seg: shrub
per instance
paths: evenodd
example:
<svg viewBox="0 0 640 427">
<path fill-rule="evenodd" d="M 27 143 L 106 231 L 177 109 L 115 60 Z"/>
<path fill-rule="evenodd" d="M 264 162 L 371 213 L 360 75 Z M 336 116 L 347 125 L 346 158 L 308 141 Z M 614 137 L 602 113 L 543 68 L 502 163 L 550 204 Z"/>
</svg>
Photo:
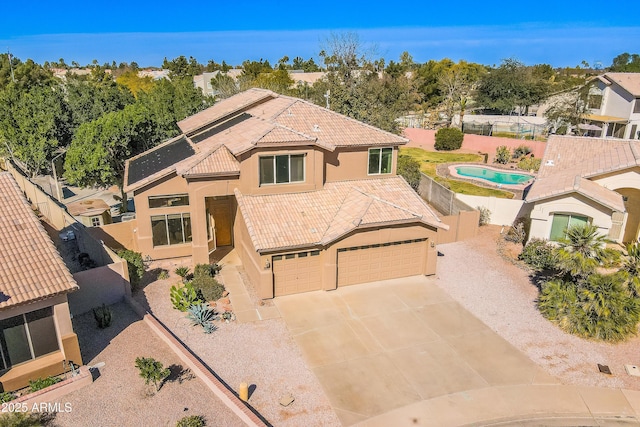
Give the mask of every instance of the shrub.
<svg viewBox="0 0 640 427">
<path fill-rule="evenodd" d="M 491 213 L 491 211 L 487 208 L 483 206 L 478 206 L 477 208 L 480 214 L 479 217 L 479 224 L 480 226 L 487 225 L 490 223 Z"/>
<path fill-rule="evenodd" d="M 127 261 L 128 269 L 130 280 L 131 285 L 133 289 L 137 288 L 144 273 L 145 269 L 141 253 L 129 250 L 121 250 L 117 252 L 117 255 Z"/>
<path fill-rule="evenodd" d="M 203 302 L 203 300 L 194 287 L 192 283 L 187 283 L 182 287 L 172 286 L 170 289 L 170 296 L 173 307 L 179 311 L 186 312 L 192 305 L 197 304 Z"/>
<path fill-rule="evenodd" d="M 531 153 L 531 148 L 525 145 L 521 145 L 517 147 L 516 147 L 513 152 L 513 158 L 519 159 L 520 157 L 525 156 Z"/>
<path fill-rule="evenodd" d="M 541 165 L 541 159 L 532 157 L 526 157 L 521 159 L 518 163 L 517 167 L 523 170 L 529 170 L 538 171 Z"/>
<path fill-rule="evenodd" d="M 197 264 L 194 269 L 194 278 L 201 277 L 212 277 L 222 268 L 217 264 Z"/>
<path fill-rule="evenodd" d="M 536 270 L 546 270 L 554 268 L 555 264 L 554 252 L 554 248 L 550 243 L 545 240 L 537 239 L 532 239 L 524 248 L 519 257 L 519 259 L 525 262 L 530 267 Z"/>
<path fill-rule="evenodd" d="M 507 164 L 509 161 L 511 157 L 511 155 L 510 151 L 508 147 L 503 145 L 504 146 L 499 146 L 496 148 L 496 152 L 495 163 L 503 164 Z"/>
<path fill-rule="evenodd" d="M 194 276 L 192 284 L 195 289 L 200 295 L 202 300 L 209 301 L 215 301 L 221 298 L 223 293 L 225 289 L 223 285 L 219 283 L 216 279 L 210 276 Z"/>
<path fill-rule="evenodd" d="M 51 376 L 44 378 L 39 378 L 35 380 L 29 380 L 29 391 L 32 393 L 48 387 L 62 381 L 61 378 Z"/>
<path fill-rule="evenodd" d="M 397 169 L 397 174 L 403 177 L 412 188 L 417 191 L 420 183 L 421 178 L 420 163 L 412 157 L 404 155 L 400 155 L 398 158 Z"/>
<path fill-rule="evenodd" d="M 39 412 L 8 412 L 0 414 L 0 427 L 33 427 L 54 426 L 53 419 L 55 419 L 55 413 Z"/>
<path fill-rule="evenodd" d="M 164 280 L 169 279 L 169 275 L 168 271 L 164 269 L 160 269 L 159 274 L 158 272 L 157 279 L 160 280 Z"/>
<path fill-rule="evenodd" d="M 448 151 L 460 149 L 463 143 L 464 133 L 460 130 L 456 128 L 441 128 L 436 132 L 435 137 L 435 143 L 434 148 L 439 151 Z"/>
<path fill-rule="evenodd" d="M 522 217 L 515 219 L 512 227 L 510 227 L 507 233 L 504 238 L 508 241 L 524 244 L 527 239 L 528 230 L 529 226 L 529 219 Z"/>
<path fill-rule="evenodd" d="M 213 320 L 217 319 L 217 316 L 214 310 L 210 307 L 208 303 L 204 303 L 200 304 L 196 304 L 189 307 L 187 318 L 191 321 L 193 326 L 202 326 L 205 333 L 209 334 L 216 330 Z"/>
<path fill-rule="evenodd" d="M 103 303 L 101 307 L 93 308 L 93 312 L 97 325 L 100 329 L 104 329 L 110 326 L 112 319 L 112 313 L 109 307 L 108 307 Z"/>
<path fill-rule="evenodd" d="M 188 416 L 184 417 L 177 422 L 176 427 L 203 427 L 206 425 L 204 417 L 199 415 Z"/>
<path fill-rule="evenodd" d="M 147 385 L 153 382 L 157 392 L 159 390 L 163 380 L 170 375 L 170 371 L 168 368 L 164 368 L 162 363 L 152 358 L 138 357 L 135 361 L 135 366 L 140 370 L 139 374 L 145 381 Z"/>
<path fill-rule="evenodd" d="M 582 337 L 614 342 L 620 341 L 637 334 L 638 323 L 640 322 L 640 300 L 631 296 L 627 289 L 623 285 L 624 281 L 620 274 L 602 275 L 596 273 L 580 284 L 558 280 L 549 281 L 543 286 L 541 295 L 538 302 L 538 307 L 544 316 L 555 323 L 564 330 Z"/>
<path fill-rule="evenodd" d="M 13 400 L 17 397 L 14 393 L 10 392 L 0 392 L 0 403 L 5 403 Z"/>
<path fill-rule="evenodd" d="M 190 269 L 187 267 L 181 266 L 183 267 L 179 267 L 174 270 L 175 274 L 176 274 L 184 280 L 189 274 L 190 273 Z"/>
</svg>

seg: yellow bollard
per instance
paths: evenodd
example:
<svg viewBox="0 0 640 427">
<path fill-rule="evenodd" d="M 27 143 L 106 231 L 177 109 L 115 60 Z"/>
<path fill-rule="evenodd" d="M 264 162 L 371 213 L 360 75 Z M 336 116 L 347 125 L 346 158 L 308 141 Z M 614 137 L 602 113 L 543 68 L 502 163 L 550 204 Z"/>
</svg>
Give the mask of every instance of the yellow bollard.
<svg viewBox="0 0 640 427">
<path fill-rule="evenodd" d="M 240 383 L 239 391 L 239 395 L 240 399 L 246 402 L 247 402 L 248 398 L 248 384 L 245 382 L 241 382 L 243 383 Z"/>
</svg>

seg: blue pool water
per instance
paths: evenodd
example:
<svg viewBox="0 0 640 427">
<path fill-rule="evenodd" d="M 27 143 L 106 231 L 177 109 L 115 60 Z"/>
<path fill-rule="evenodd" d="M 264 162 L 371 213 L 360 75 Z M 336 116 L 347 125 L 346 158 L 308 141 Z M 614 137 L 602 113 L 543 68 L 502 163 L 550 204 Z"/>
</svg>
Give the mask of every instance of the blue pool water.
<svg viewBox="0 0 640 427">
<path fill-rule="evenodd" d="M 483 179 L 498 184 L 515 185 L 524 183 L 532 179 L 532 176 L 524 174 L 503 172 L 476 166 L 458 166 L 456 169 L 457 173 L 462 176 Z"/>
</svg>

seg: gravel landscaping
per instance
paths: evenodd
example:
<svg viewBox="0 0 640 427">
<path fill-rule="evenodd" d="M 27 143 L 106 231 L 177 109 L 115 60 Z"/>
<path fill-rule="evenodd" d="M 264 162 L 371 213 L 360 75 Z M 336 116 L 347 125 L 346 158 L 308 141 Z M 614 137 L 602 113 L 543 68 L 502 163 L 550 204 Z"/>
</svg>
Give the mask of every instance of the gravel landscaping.
<svg viewBox="0 0 640 427">
<path fill-rule="evenodd" d="M 237 390 L 240 382 L 247 382 L 250 386 L 249 404 L 259 412 L 267 421 L 276 426 L 339 426 L 340 423 L 314 374 L 308 369 L 299 350 L 281 319 L 265 320 L 253 323 L 215 322 L 219 329 L 208 335 L 203 333 L 202 329 L 191 326 L 185 314 L 173 308 L 169 296 L 169 288 L 181 279 L 173 272 L 177 264 L 166 263 L 152 266 L 170 271 L 170 279 L 154 281 L 133 295 L 136 300 L 146 307 L 211 368 L 233 389 Z M 280 405 L 280 400 L 289 394 L 296 400 L 287 407 Z"/>
<path fill-rule="evenodd" d="M 640 338 L 636 337 L 624 343 L 613 344 L 591 341 L 567 334 L 544 318 L 535 307 L 539 289 L 530 281 L 529 273 L 502 258 L 496 251 L 496 242 L 500 237 L 500 226 L 486 226 L 480 228 L 479 234 L 475 239 L 438 246 L 441 255 L 438 259 L 436 283 L 451 296 L 500 335 L 530 357 L 533 361 L 566 384 L 612 387 L 620 387 L 640 391 L 640 378 L 627 375 L 624 364 L 640 365 Z M 613 375 L 600 374 L 597 364 L 608 365 Z"/>
<path fill-rule="evenodd" d="M 91 365 L 104 362 L 104 366 L 99 369 L 100 375 L 92 384 L 69 394 L 58 400 L 63 408 L 67 402 L 71 405 L 71 411 L 58 413 L 55 418 L 55 424 L 67 427 L 112 426 L 174 426 L 180 418 L 190 415 L 204 415 L 208 426 L 238 426 L 243 424 L 201 381 L 182 369 L 178 358 L 124 302 L 111 306 L 113 317 L 112 326 L 102 330 L 98 329 L 92 313 L 88 313 L 73 319 L 74 330 L 78 333 L 84 364 Z M 139 375 L 135 363 L 136 357 L 151 357 L 172 368 L 172 374 L 157 393 L 153 385 L 147 386 Z"/>
</svg>

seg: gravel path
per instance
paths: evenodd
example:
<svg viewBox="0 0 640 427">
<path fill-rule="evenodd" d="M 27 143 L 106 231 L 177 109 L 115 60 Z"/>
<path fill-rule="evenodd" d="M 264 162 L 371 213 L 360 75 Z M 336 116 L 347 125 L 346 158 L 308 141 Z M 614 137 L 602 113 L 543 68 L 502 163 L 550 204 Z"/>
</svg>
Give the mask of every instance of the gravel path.
<svg viewBox="0 0 640 427">
<path fill-rule="evenodd" d="M 175 426 L 179 419 L 188 415 L 204 415 L 208 426 L 239 426 L 243 424 L 201 381 L 183 371 L 181 382 L 177 374 L 182 369 L 172 369 L 173 374 L 156 394 L 152 386 L 146 386 L 135 367 L 135 357 L 152 357 L 162 362 L 165 367 L 180 365 L 180 360 L 124 302 L 111 306 L 114 320 L 109 328 L 102 330 L 97 328 L 91 312 L 73 319 L 74 329 L 78 335 L 84 363 L 90 365 L 105 361 L 104 367 L 100 368 L 100 375 L 92 384 L 59 399 L 62 408 L 66 402 L 71 404 L 71 412 L 57 414 L 55 424 L 67 427 L 114 426 Z"/>
<path fill-rule="evenodd" d="M 340 423 L 314 374 L 307 367 L 300 352 L 281 318 L 251 323 L 218 323 L 219 329 L 209 335 L 204 334 L 201 329 L 192 327 L 184 314 L 173 308 L 170 301 L 169 288 L 180 280 L 173 272 L 174 267 L 167 268 L 171 273 L 170 279 L 154 281 L 134 296 L 143 306 L 147 307 L 211 368 L 236 391 L 241 381 L 256 386 L 250 393 L 249 403 L 274 426 L 339 426 Z M 296 399 L 290 406 L 284 407 L 279 404 L 280 399 L 289 393 Z"/>
<path fill-rule="evenodd" d="M 486 226 L 481 228 L 477 238 L 461 242 L 439 245 L 438 249 L 444 255 L 438 258 L 436 283 L 467 309 L 504 338 L 526 354 L 536 363 L 567 384 L 613 387 L 620 387 L 640 391 L 640 378 L 626 375 L 624 364 L 640 365 L 640 337 L 618 344 L 609 344 L 586 340 L 567 334 L 542 317 L 535 306 L 538 290 L 532 283 L 527 272 L 501 258 L 495 250 L 500 228 L 496 226 Z M 613 375 L 605 375 L 598 371 L 597 363 L 608 365 Z"/>
</svg>

